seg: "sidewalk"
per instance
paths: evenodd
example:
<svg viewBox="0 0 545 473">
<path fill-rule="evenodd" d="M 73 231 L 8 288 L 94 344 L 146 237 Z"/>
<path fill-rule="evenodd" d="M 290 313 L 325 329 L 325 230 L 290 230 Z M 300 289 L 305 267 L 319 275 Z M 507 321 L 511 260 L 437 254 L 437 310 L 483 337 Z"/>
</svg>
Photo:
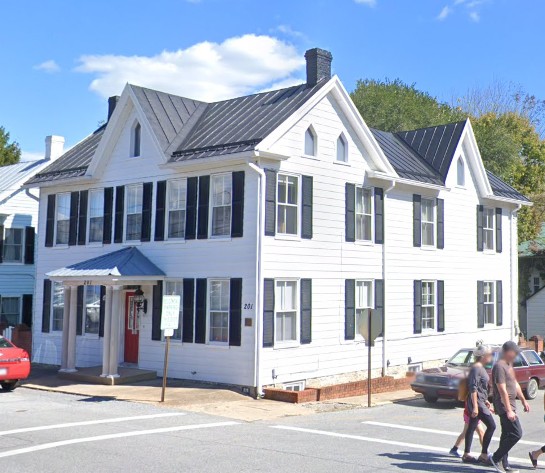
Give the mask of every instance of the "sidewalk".
<svg viewBox="0 0 545 473">
<path fill-rule="evenodd" d="M 26 388 L 100 398 L 110 398 L 120 400 L 153 404 L 162 407 L 210 414 L 248 422 L 274 419 L 289 416 L 311 415 L 315 413 L 358 408 L 367 406 L 367 396 L 363 396 L 299 405 L 261 399 L 257 400 L 231 390 L 204 383 L 169 379 L 164 403 L 160 402 L 162 379 L 158 379 L 127 385 L 108 386 L 82 383 L 78 384 L 57 377 L 57 367 L 33 365 L 31 377 L 21 383 Z M 391 393 L 373 395 L 373 406 L 409 399 L 416 397 L 414 392 L 405 390 Z"/>
</svg>

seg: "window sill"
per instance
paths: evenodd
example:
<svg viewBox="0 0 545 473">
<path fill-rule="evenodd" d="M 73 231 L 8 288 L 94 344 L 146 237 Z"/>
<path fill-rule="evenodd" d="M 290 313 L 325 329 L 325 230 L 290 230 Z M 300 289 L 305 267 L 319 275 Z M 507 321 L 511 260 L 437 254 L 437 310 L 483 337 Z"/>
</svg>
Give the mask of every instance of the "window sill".
<svg viewBox="0 0 545 473">
<path fill-rule="evenodd" d="M 127 246 L 138 246 L 142 245 L 142 242 L 139 240 L 136 240 L 132 241 L 123 241 L 122 245 Z"/>
<path fill-rule="evenodd" d="M 496 249 L 485 249 L 481 252 L 484 254 L 489 255 L 494 255 L 499 254 L 494 250 Z"/>
<path fill-rule="evenodd" d="M 371 246 L 369 247 L 375 246 L 375 243 L 371 240 L 357 240 L 354 242 L 356 245 L 363 246 Z"/>
<path fill-rule="evenodd" d="M 207 342 L 204 346 L 211 348 L 223 350 L 228 350 L 230 349 L 230 345 L 226 342 L 225 343 L 221 342 Z M 197 344 L 195 345 L 200 345 L 198 344 Z"/>
<path fill-rule="evenodd" d="M 55 245 L 51 247 L 49 247 L 56 250 L 67 249 L 71 246 L 68 245 Z"/>
<path fill-rule="evenodd" d="M 293 341 L 291 342 L 280 342 L 276 343 L 273 347 L 274 350 L 281 350 L 285 349 L 296 348 L 300 346 L 300 343 L 297 341 Z"/>
<path fill-rule="evenodd" d="M 99 242 L 87 242 L 87 246 L 90 247 L 102 248 L 104 245 L 103 243 Z"/>
<path fill-rule="evenodd" d="M 24 263 L 19 261 L 4 261 L 0 264 L 4 265 L 19 266 L 24 265 Z"/>
<path fill-rule="evenodd" d="M 302 241 L 302 238 L 297 235 L 281 234 L 276 234 L 274 238 L 277 240 L 294 241 Z"/>
<path fill-rule="evenodd" d="M 300 156 L 307 159 L 318 160 L 319 160 L 318 156 L 309 155 L 305 154 L 303 154 Z"/>
<path fill-rule="evenodd" d="M 427 245 L 423 245 L 419 248 L 423 251 L 436 251 L 437 249 L 437 247 L 435 246 Z"/>
<path fill-rule="evenodd" d="M 225 236 L 209 236 L 209 238 L 207 238 L 211 241 L 222 241 L 224 242 L 233 240 L 231 239 L 233 238 L 229 235 Z"/>
<path fill-rule="evenodd" d="M 332 162 L 334 163 L 333 164 L 344 166 L 346 166 L 350 167 L 352 165 L 347 161 L 340 161 L 336 160 Z"/>
<path fill-rule="evenodd" d="M 436 335 L 440 333 L 434 329 L 423 329 L 421 335 Z M 442 333 L 444 333 L 443 331 Z"/>
<path fill-rule="evenodd" d="M 172 238 L 170 239 L 166 239 L 156 243 L 175 244 L 186 244 L 186 242 L 188 241 L 183 238 L 176 239 Z"/>
</svg>

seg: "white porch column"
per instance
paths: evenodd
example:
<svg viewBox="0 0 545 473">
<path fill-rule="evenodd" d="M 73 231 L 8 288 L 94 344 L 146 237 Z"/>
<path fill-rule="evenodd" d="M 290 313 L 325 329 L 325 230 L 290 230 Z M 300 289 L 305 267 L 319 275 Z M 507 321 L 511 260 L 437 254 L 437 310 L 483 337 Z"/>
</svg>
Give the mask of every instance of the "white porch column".
<svg viewBox="0 0 545 473">
<path fill-rule="evenodd" d="M 70 286 L 69 311 L 68 340 L 67 366 L 65 371 L 72 372 L 76 371 L 76 345 L 77 323 L 77 286 Z"/>
<path fill-rule="evenodd" d="M 104 306 L 104 325 L 103 348 L 103 358 L 102 377 L 107 377 L 110 373 L 110 356 L 111 334 L 112 306 L 112 286 L 106 286 Z"/>
<path fill-rule="evenodd" d="M 120 329 L 121 313 L 121 286 L 113 286 L 112 296 L 111 317 L 110 349 L 110 353 L 109 376 L 114 377 L 118 377 L 119 343 Z"/>
<path fill-rule="evenodd" d="M 61 363 L 61 371 L 66 371 L 68 363 L 68 351 L 69 325 L 70 303 L 70 294 L 71 294 L 69 285 L 63 287 L 64 293 L 63 298 L 63 319 L 62 340 Z"/>
</svg>

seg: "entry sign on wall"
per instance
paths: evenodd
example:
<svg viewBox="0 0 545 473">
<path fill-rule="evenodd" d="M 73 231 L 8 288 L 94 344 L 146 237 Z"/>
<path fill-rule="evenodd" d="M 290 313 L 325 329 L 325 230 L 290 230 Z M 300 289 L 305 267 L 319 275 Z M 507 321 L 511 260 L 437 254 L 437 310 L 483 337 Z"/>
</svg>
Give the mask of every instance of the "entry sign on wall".
<svg viewBox="0 0 545 473">
<path fill-rule="evenodd" d="M 165 331 L 164 336 L 173 336 L 173 331 L 179 328 L 179 321 L 180 299 L 180 295 L 164 295 L 163 298 L 162 307 L 161 326 L 161 330 Z"/>
</svg>

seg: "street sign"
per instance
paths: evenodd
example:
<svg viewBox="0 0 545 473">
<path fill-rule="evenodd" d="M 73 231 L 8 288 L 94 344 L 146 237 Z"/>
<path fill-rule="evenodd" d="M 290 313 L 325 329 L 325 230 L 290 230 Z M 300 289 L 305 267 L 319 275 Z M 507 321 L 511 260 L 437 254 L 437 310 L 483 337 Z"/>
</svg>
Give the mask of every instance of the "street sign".
<svg viewBox="0 0 545 473">
<path fill-rule="evenodd" d="M 163 295 L 162 307 L 161 326 L 161 330 L 172 329 L 178 329 L 179 327 L 180 295 Z"/>
<path fill-rule="evenodd" d="M 358 332 L 365 340 L 366 346 L 374 346 L 375 340 L 382 332 L 382 311 L 368 309 L 368 313 L 366 317 L 363 317 L 363 319 L 357 328 Z"/>
<path fill-rule="evenodd" d="M 172 337 L 174 334 L 174 329 L 164 329 L 163 333 L 164 337 Z"/>
</svg>

